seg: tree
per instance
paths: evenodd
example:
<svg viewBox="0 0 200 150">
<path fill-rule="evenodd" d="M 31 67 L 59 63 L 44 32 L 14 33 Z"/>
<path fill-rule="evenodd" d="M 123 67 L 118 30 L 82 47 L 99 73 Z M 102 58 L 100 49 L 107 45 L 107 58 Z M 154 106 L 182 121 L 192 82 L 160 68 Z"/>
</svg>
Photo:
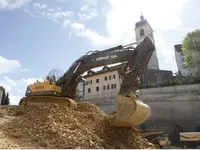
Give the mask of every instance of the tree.
<svg viewBox="0 0 200 150">
<path fill-rule="evenodd" d="M 5 105 L 9 105 L 10 103 L 9 93 L 7 91 L 7 94 L 5 100 Z"/>
<path fill-rule="evenodd" d="M 54 69 L 50 70 L 50 71 L 47 76 L 46 79 L 47 79 L 50 80 L 48 79 L 52 80 L 53 77 L 53 80 L 57 81 L 64 73 L 62 70 L 58 69 Z"/>
<path fill-rule="evenodd" d="M 6 96 L 4 87 L 3 89 L 2 96 L 1 105 L 4 105 Z"/>
<path fill-rule="evenodd" d="M 9 105 L 10 103 L 9 93 L 7 91 L 7 95 L 5 89 L 3 89 L 2 99 L 1 104 L 2 105 Z"/>
<path fill-rule="evenodd" d="M 196 29 L 196 30 L 189 32 L 184 39 L 182 43 L 182 50 L 185 56 L 185 66 L 189 68 L 194 68 L 199 70 L 200 68 L 200 29 Z"/>
</svg>

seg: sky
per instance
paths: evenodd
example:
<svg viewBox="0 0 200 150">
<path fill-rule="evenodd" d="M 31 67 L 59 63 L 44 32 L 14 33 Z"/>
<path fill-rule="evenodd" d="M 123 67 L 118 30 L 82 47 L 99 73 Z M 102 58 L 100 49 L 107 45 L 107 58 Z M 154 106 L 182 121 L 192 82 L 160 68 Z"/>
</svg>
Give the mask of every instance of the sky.
<svg viewBox="0 0 200 150">
<path fill-rule="evenodd" d="M 7 92 L 9 92 L 11 105 L 15 105 L 19 103 L 20 98 L 24 96 L 27 85 L 34 82 L 38 79 L 43 79 L 51 69 L 59 69 L 65 72 L 71 64 L 77 59 L 91 50 L 101 50 L 115 46 L 131 43 L 135 41 L 135 32 L 134 34 L 135 23 L 140 20 L 141 12 L 150 24 L 154 31 L 155 42 L 159 63 L 160 69 L 177 71 L 177 67 L 175 59 L 174 45 L 180 44 L 188 32 L 200 27 L 200 17 L 199 0 L 109 0 L 0 0 L 0 85 L 4 86 Z"/>
</svg>

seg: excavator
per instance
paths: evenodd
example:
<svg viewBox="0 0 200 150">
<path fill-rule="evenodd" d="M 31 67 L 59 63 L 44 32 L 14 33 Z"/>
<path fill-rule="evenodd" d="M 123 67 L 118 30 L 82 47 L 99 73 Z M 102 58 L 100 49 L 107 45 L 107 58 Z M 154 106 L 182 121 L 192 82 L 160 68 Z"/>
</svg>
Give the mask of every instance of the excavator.
<svg viewBox="0 0 200 150">
<path fill-rule="evenodd" d="M 152 55 L 155 49 L 155 47 L 150 37 L 144 37 L 143 40 L 125 45 L 121 45 L 117 46 L 107 49 L 99 51 L 97 50 L 88 52 L 84 55 L 75 61 L 64 74 L 55 82 L 55 78 L 49 77 L 44 81 L 38 81 L 33 84 L 28 85 L 26 92 L 24 97 L 20 100 L 19 105 L 27 106 L 39 103 L 56 103 L 66 105 L 69 107 L 72 107 L 76 105 L 77 89 L 78 84 L 81 80 L 82 74 L 89 70 L 94 68 L 117 63 L 121 63 L 125 65 L 121 69 L 124 74 L 123 80 L 117 96 L 118 109 L 116 112 L 116 116 L 113 122 L 113 126 L 118 127 L 131 127 L 136 126 L 142 123 L 150 116 L 151 110 L 149 106 L 142 101 L 138 99 L 135 93 L 138 89 L 139 82 L 139 78 L 142 73 L 147 66 Z"/>
</svg>

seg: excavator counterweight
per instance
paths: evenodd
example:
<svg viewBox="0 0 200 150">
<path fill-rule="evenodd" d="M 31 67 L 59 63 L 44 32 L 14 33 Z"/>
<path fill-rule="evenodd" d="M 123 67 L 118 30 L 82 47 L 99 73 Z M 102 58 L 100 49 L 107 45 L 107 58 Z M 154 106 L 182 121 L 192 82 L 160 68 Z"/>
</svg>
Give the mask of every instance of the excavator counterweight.
<svg viewBox="0 0 200 150">
<path fill-rule="evenodd" d="M 43 82 L 37 82 L 33 84 L 28 86 L 26 92 L 26 96 L 20 100 L 20 105 L 24 105 L 28 106 L 42 103 L 45 105 L 49 103 L 55 103 L 68 106 L 69 107 L 76 107 L 76 93 L 78 84 L 82 78 L 81 75 L 85 72 L 90 70 L 90 69 L 111 64 L 122 63 L 121 73 L 124 77 L 119 91 L 117 97 L 118 109 L 116 115 L 115 121 L 113 123 L 114 126 L 119 127 L 130 127 L 138 125 L 142 123 L 147 119 L 150 114 L 151 110 L 149 106 L 141 101 L 136 97 L 136 91 L 138 90 L 139 78 L 143 72 L 146 68 L 153 53 L 155 48 L 153 43 L 149 37 L 145 37 L 142 41 L 136 43 L 132 43 L 124 46 L 120 45 L 115 47 L 100 51 L 90 51 L 85 55 L 81 57 L 73 63 L 65 73 L 55 82 L 55 77 L 51 78 L 49 77 Z M 134 48 L 133 46 L 134 44 L 138 45 Z"/>
</svg>

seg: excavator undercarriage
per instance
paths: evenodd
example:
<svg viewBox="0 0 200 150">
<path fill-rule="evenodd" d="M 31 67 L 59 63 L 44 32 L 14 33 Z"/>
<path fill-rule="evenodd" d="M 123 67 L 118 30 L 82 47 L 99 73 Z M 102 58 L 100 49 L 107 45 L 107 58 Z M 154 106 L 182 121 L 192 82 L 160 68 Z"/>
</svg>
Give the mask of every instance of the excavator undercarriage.
<svg viewBox="0 0 200 150">
<path fill-rule="evenodd" d="M 37 82 L 33 84 L 28 86 L 26 92 L 26 96 L 21 99 L 20 105 L 30 106 L 39 105 L 46 105 L 50 103 L 55 103 L 61 105 L 65 105 L 69 107 L 76 107 L 77 103 L 76 100 L 76 96 L 77 86 L 81 79 L 81 75 L 85 72 L 93 68 L 116 63 L 124 63 L 122 70 L 124 77 L 122 84 L 117 97 L 118 109 L 116 112 L 116 117 L 113 125 L 117 127 L 130 127 L 135 126 L 140 124 L 146 120 L 150 114 L 151 110 L 149 106 L 141 101 L 136 97 L 136 92 L 138 89 L 139 77 L 147 66 L 155 48 L 153 43 L 149 37 L 145 37 L 142 41 L 123 46 L 122 45 L 101 51 L 91 51 L 74 62 L 71 66 L 65 73 L 65 74 L 56 81 L 54 75 L 53 77 L 49 77 L 43 82 Z M 134 44 L 137 44 L 136 48 L 133 47 Z"/>
</svg>

